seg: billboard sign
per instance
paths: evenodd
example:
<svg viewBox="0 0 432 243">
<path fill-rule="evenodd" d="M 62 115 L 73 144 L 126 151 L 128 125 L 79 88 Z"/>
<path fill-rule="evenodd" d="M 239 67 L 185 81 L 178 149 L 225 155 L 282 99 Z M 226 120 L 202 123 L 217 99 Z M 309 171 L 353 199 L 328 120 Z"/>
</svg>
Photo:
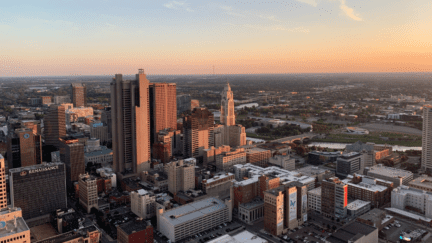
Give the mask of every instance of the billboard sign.
<svg viewBox="0 0 432 243">
<path fill-rule="evenodd" d="M 301 208 L 301 213 L 304 214 L 307 212 L 307 194 L 304 194 L 302 197 L 302 203 L 301 201 L 302 205 Z"/>
<path fill-rule="evenodd" d="M 290 221 L 296 219 L 297 217 L 297 192 L 295 192 L 289 195 L 289 219 Z"/>
</svg>

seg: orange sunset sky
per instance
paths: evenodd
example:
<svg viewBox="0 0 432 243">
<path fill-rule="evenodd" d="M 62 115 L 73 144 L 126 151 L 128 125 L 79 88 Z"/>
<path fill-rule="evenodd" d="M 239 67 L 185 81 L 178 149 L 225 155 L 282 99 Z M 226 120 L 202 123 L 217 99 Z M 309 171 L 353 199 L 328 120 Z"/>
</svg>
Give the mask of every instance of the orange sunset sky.
<svg viewBox="0 0 432 243">
<path fill-rule="evenodd" d="M 270 1 L 112 1 L 108 0 L 92 1 L 62 1 L 9 1 L 0 5 L 0 77 L 25 76 L 111 75 L 115 73 L 132 74 L 141 66 L 149 74 L 212 74 L 214 65 L 217 74 L 372 72 L 432 72 L 432 0 L 312 0 Z"/>
</svg>

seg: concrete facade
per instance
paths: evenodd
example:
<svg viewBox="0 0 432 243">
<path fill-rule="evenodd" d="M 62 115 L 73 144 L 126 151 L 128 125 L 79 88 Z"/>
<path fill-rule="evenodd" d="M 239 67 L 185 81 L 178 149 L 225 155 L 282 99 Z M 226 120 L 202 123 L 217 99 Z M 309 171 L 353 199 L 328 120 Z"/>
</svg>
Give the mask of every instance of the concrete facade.
<svg viewBox="0 0 432 243">
<path fill-rule="evenodd" d="M 113 169 L 117 172 L 124 172 L 128 171 L 137 174 L 143 171 L 149 171 L 151 159 L 150 146 L 149 89 L 149 82 L 143 69 L 140 69 L 134 81 L 124 80 L 121 74 L 116 74 L 111 84 L 111 107 L 113 144 L 112 145 L 114 157 L 113 160 Z"/>
</svg>

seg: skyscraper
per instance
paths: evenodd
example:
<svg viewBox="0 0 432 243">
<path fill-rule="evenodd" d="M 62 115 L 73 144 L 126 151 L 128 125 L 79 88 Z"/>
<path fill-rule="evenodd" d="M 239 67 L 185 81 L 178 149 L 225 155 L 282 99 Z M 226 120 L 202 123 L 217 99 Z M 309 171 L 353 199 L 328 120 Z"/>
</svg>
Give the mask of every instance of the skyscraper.
<svg viewBox="0 0 432 243">
<path fill-rule="evenodd" d="M 53 163 L 44 163 L 37 165 L 30 166 L 11 169 L 9 171 L 10 191 L 12 207 L 21 207 L 23 218 L 27 220 L 41 216 L 45 216 L 49 217 L 50 213 L 58 209 L 67 207 L 65 172 L 65 167 L 64 163 L 58 162 Z"/>
<path fill-rule="evenodd" d="M 74 107 L 82 107 L 87 105 L 86 98 L 86 88 L 85 84 L 79 83 L 73 83 L 72 85 L 71 83 L 72 92 L 71 99 L 73 103 Z"/>
<path fill-rule="evenodd" d="M 37 130 L 38 125 L 33 121 L 18 121 L 10 119 L 8 123 L 7 145 L 8 153 L 8 168 L 16 168 L 24 166 L 28 166 L 42 163 L 42 158 L 41 137 Z"/>
<path fill-rule="evenodd" d="M 124 172 L 127 170 L 134 173 L 139 173 L 150 169 L 150 146 L 149 91 L 149 82 L 142 68 L 136 76 L 136 80 L 123 80 L 122 74 L 116 74 L 111 84 L 111 108 L 112 122 L 113 152 L 114 156 L 113 161 L 113 169 L 117 172 Z"/>
<path fill-rule="evenodd" d="M 246 134 L 245 129 L 243 126 L 235 124 L 235 116 L 234 107 L 233 92 L 232 92 L 229 84 L 227 83 L 223 90 L 221 94 L 221 112 L 220 121 L 222 125 L 216 125 L 214 129 L 215 138 L 214 143 L 216 147 L 223 145 L 228 145 L 232 147 L 241 146 L 246 145 Z"/>
<path fill-rule="evenodd" d="M 213 133 L 214 123 L 214 115 L 209 111 L 205 108 L 195 108 L 190 115 L 183 118 L 184 142 L 184 151 L 183 155 L 186 157 L 200 157 L 204 155 L 204 149 L 207 149 L 214 145 L 214 137 Z"/>
<path fill-rule="evenodd" d="M 150 83 L 149 87 L 150 115 L 150 133 L 151 145 L 158 141 L 158 135 L 159 131 L 169 128 L 176 130 L 177 126 L 177 115 L 176 92 L 176 83 Z"/>
<path fill-rule="evenodd" d="M 5 166 L 5 162 L 3 157 L 0 153 L 0 189 L 1 187 L 0 194 L 0 210 L 7 207 L 7 194 L 6 185 Z"/>
<path fill-rule="evenodd" d="M 423 119 L 422 140 L 422 149 L 421 166 L 422 170 L 427 171 L 431 171 L 432 169 L 432 105 L 425 105 L 423 108 Z"/>
<path fill-rule="evenodd" d="M 54 105 L 49 107 L 51 108 L 45 117 L 44 120 L 45 145 L 52 145 L 58 147 L 59 145 L 59 138 L 66 136 L 66 124 L 65 111 L 65 107 L 60 105 Z"/>
<path fill-rule="evenodd" d="M 235 119 L 234 106 L 233 93 L 229 84 L 230 83 L 227 83 L 221 95 L 221 109 L 220 122 L 225 125 L 227 126 L 231 126 L 235 125 Z"/>
<path fill-rule="evenodd" d="M 72 182 L 78 181 L 80 175 L 85 173 L 84 145 L 77 140 L 79 139 L 74 139 L 66 137 L 60 139 L 60 145 L 59 145 L 61 161 L 66 164 L 66 179 L 68 187 L 72 187 Z"/>
</svg>

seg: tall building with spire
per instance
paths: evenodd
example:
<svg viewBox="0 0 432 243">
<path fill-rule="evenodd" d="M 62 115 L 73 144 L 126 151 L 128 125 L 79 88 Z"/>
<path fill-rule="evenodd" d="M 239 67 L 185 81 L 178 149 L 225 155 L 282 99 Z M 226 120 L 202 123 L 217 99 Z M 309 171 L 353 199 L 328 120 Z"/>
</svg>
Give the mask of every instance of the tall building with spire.
<svg viewBox="0 0 432 243">
<path fill-rule="evenodd" d="M 230 83 L 227 83 L 221 95 L 221 109 L 220 122 L 225 125 L 227 126 L 231 126 L 235 125 L 234 101 L 233 97 L 233 93 L 229 84 Z"/>
<path fill-rule="evenodd" d="M 234 104 L 233 93 L 228 82 L 221 94 L 221 112 L 220 121 L 222 125 L 215 125 L 214 132 L 214 143 L 216 148 L 223 145 L 228 145 L 232 147 L 241 146 L 246 145 L 246 134 L 245 129 L 243 126 L 235 124 L 235 119 Z"/>
<path fill-rule="evenodd" d="M 135 80 L 123 80 L 122 74 L 116 74 L 111 83 L 111 105 L 112 127 L 113 163 L 113 169 L 117 172 L 130 172 L 134 174 L 149 170 L 151 161 L 150 152 L 150 139 L 149 80 L 147 79 L 143 69 L 140 69 Z"/>
</svg>

